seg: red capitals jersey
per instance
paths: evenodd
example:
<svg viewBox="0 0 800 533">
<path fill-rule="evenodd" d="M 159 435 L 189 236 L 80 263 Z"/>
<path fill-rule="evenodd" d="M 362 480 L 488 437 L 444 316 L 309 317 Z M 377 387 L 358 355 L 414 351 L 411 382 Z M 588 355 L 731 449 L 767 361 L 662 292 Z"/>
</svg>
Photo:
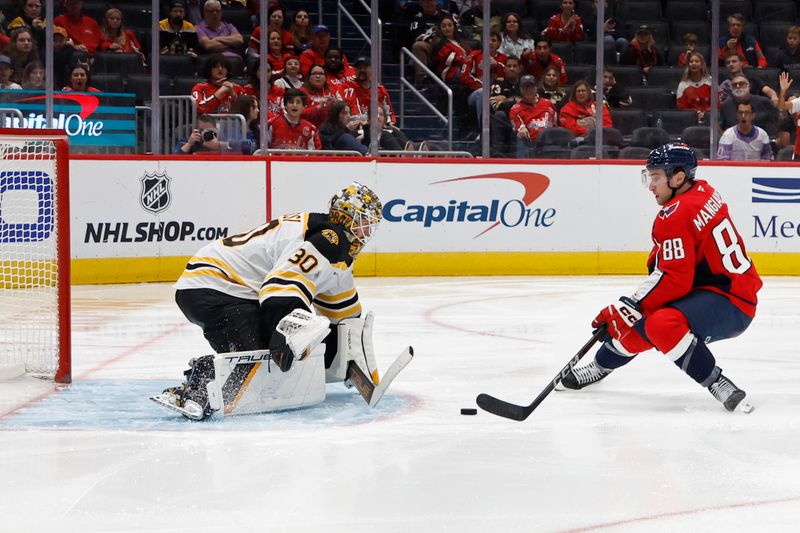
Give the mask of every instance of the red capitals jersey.
<svg viewBox="0 0 800 533">
<path fill-rule="evenodd" d="M 350 106 L 351 115 L 368 116 L 371 100 L 371 88 L 364 88 L 359 84 L 357 80 L 352 80 L 343 84 L 338 90 L 338 96 Z M 379 105 L 383 107 L 387 122 L 394 122 L 395 113 L 388 92 L 383 85 L 378 85 L 378 99 Z"/>
<path fill-rule="evenodd" d="M 277 85 L 271 85 L 268 90 L 267 97 L 267 103 L 266 107 L 268 112 L 268 120 L 275 116 L 282 115 L 284 111 L 283 102 L 283 98 L 285 91 L 284 87 Z M 252 84 L 248 84 L 243 87 L 243 94 L 254 96 L 257 100 L 261 96 L 259 95 L 260 89 L 255 88 Z"/>
<path fill-rule="evenodd" d="M 214 95 L 220 86 L 210 82 L 202 82 L 194 85 L 191 95 L 195 101 L 198 115 L 212 113 L 216 114 L 229 113 L 234 101 L 244 92 L 242 87 L 237 84 L 233 83 L 233 92 L 227 94 L 221 98 L 218 98 Z"/>
<path fill-rule="evenodd" d="M 551 101 L 547 99 L 539 99 L 536 104 L 531 104 L 521 101 L 515 104 L 509 111 L 509 118 L 512 124 L 515 133 L 523 126 L 527 128 L 532 141 L 536 139 L 540 130 L 554 126 L 557 122 L 557 113 Z"/>
<path fill-rule="evenodd" d="M 305 120 L 301 119 L 298 123 L 294 125 L 289 122 L 284 113 L 269 120 L 269 147 L 279 149 L 296 149 L 321 150 L 321 141 L 318 134 L 316 126 Z"/>
<path fill-rule="evenodd" d="M 634 296 L 641 306 L 644 314 L 648 315 L 695 290 L 707 290 L 725 296 L 738 308 L 750 317 L 754 317 L 757 301 L 757 293 L 763 283 L 746 252 L 744 243 L 729 217 L 728 208 L 719 194 L 706 181 L 697 180 L 694 186 L 686 192 L 675 197 L 660 210 L 653 225 L 652 236 L 654 245 L 648 260 L 649 277 L 637 290 Z"/>
<path fill-rule="evenodd" d="M 522 66 L 525 72 L 534 76 L 536 80 L 540 80 L 544 72 L 548 67 L 553 66 L 559 70 L 559 83 L 566 86 L 568 82 L 568 75 L 566 69 L 566 63 L 558 54 L 551 53 L 546 62 L 541 62 L 535 54 L 530 54 L 527 58 L 522 60 Z"/>
</svg>

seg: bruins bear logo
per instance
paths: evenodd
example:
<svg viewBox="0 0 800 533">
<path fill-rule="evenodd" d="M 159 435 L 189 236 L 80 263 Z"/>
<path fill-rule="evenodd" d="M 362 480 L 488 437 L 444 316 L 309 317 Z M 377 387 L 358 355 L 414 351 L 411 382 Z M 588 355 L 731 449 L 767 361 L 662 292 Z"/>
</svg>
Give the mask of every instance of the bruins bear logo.
<svg viewBox="0 0 800 533">
<path fill-rule="evenodd" d="M 323 237 L 325 237 L 332 245 L 337 246 L 339 245 L 339 238 L 336 232 L 330 229 L 324 229 L 321 233 Z"/>
</svg>

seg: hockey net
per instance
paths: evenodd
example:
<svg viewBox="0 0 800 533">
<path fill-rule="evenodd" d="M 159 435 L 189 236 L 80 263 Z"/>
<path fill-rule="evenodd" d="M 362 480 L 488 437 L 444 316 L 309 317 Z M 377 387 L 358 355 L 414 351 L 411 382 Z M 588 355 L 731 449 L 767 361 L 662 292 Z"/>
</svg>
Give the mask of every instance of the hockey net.
<svg viewBox="0 0 800 533">
<path fill-rule="evenodd" d="M 0 130 L 0 269 L 0 375 L 7 377 L 22 372 L 63 383 L 71 382 L 70 325 L 70 289 L 68 144 L 63 132 L 35 130 Z"/>
</svg>

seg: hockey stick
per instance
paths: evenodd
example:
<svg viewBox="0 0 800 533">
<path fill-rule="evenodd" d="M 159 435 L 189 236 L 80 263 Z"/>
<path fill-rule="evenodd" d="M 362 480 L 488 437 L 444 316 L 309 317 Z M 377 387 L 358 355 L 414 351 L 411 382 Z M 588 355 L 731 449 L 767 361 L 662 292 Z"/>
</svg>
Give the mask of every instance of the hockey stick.
<svg viewBox="0 0 800 533">
<path fill-rule="evenodd" d="M 349 361 L 347 375 L 346 379 L 350 380 L 371 408 L 376 406 L 392 382 L 403 368 L 410 362 L 414 355 L 413 348 L 409 346 L 398 356 L 389 368 L 377 387 L 353 360 Z"/>
<path fill-rule="evenodd" d="M 487 394 L 479 394 L 476 399 L 477 405 L 482 409 L 493 414 L 518 421 L 523 421 L 536 409 L 561 381 L 567 374 L 606 332 L 606 326 L 602 325 L 594 333 L 590 340 L 581 348 L 559 372 L 536 398 L 532 403 L 526 406 L 521 406 L 504 401 Z"/>
</svg>

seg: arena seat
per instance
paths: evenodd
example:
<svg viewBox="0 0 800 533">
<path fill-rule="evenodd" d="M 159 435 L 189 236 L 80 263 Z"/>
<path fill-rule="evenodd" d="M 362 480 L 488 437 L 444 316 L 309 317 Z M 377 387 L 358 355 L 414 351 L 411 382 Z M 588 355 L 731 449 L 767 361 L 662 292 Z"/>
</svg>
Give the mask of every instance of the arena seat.
<svg viewBox="0 0 800 533">
<path fill-rule="evenodd" d="M 796 0 L 769 1 L 760 1 L 754 6 L 753 19 L 761 23 L 768 21 L 796 21 L 797 17 L 797 4 Z"/>
<path fill-rule="evenodd" d="M 583 145 L 573 148 L 570 153 L 570 159 L 590 159 L 595 158 L 596 153 L 594 144 L 583 143 Z M 608 146 L 603 146 L 601 152 L 601 158 L 606 159 L 612 158 L 611 153 Z"/>
<path fill-rule="evenodd" d="M 572 85 L 579 80 L 588 80 L 593 86 L 596 76 L 594 65 L 567 65 L 566 69 L 568 77 L 568 85 Z"/>
<path fill-rule="evenodd" d="M 698 44 L 703 43 L 710 43 L 710 38 L 711 34 L 710 25 L 706 20 L 692 20 L 678 19 L 670 21 L 671 29 L 671 42 L 682 44 L 683 36 L 687 33 L 693 33 L 698 36 Z M 720 29 L 721 33 L 728 30 L 726 25 Z"/>
<path fill-rule="evenodd" d="M 620 159 L 633 159 L 646 160 L 648 157 L 651 150 L 652 149 L 644 147 L 636 146 L 629 146 L 624 148 L 619 152 L 618 157 Z"/>
<path fill-rule="evenodd" d="M 568 155 L 570 146 L 575 140 L 575 135 L 568 129 L 560 127 L 546 128 L 540 131 L 536 140 L 534 153 L 536 157 L 551 158 L 561 158 L 566 157 L 565 151 Z"/>
<path fill-rule="evenodd" d="M 623 87 L 630 88 L 642 86 L 643 77 L 642 69 L 637 65 L 614 65 L 609 67 L 613 72 L 617 83 Z"/>
<path fill-rule="evenodd" d="M 795 23 L 789 22 L 784 22 L 773 21 L 769 22 L 764 22 L 759 25 L 759 39 L 762 49 L 766 50 L 772 48 L 776 48 L 778 49 L 785 44 L 788 28 Z"/>
<path fill-rule="evenodd" d="M 563 59 L 565 63 L 570 64 L 575 61 L 575 48 L 572 43 L 568 42 L 552 42 L 551 45 L 551 52 L 557 55 Z"/>
<path fill-rule="evenodd" d="M 655 124 L 660 119 L 662 129 L 672 136 L 678 136 L 682 134 L 687 127 L 698 125 L 697 116 L 697 112 L 693 110 L 677 109 L 655 109 L 653 112 L 653 120 Z"/>
<path fill-rule="evenodd" d="M 704 21 L 708 19 L 709 6 L 705 2 L 697 1 L 687 1 L 674 1 L 666 3 L 665 14 L 665 19 L 670 21 L 689 20 Z"/>
<path fill-rule="evenodd" d="M 596 65 L 596 43 L 592 42 L 578 42 L 575 46 L 575 61 L 577 64 Z M 613 66 L 617 64 L 617 58 L 615 46 L 612 44 L 604 44 L 603 50 L 604 62 L 606 66 Z"/>
<path fill-rule="evenodd" d="M 646 126 L 646 117 L 644 111 L 637 109 L 611 109 L 610 112 L 614 126 L 617 129 L 624 135 L 631 135 L 637 129 Z"/>
<path fill-rule="evenodd" d="M 631 20 L 637 20 L 660 19 L 662 16 L 662 8 L 660 0 L 625 0 L 618 9 L 617 13 L 624 21 Z"/>
<path fill-rule="evenodd" d="M 650 149 L 657 147 L 670 142 L 669 134 L 661 128 L 644 126 L 634 130 L 630 144 L 632 146 L 644 147 Z"/>
<path fill-rule="evenodd" d="M 603 128 L 603 142 L 604 146 L 622 147 L 624 143 L 622 132 L 616 128 Z M 596 133 L 596 129 L 593 129 L 588 132 L 584 140 L 584 145 L 594 145 Z"/>
<path fill-rule="evenodd" d="M 753 11 L 752 4 L 749 0 L 720 0 L 720 22 L 725 23 L 728 16 L 737 13 L 742 14 L 745 18 L 745 20 L 751 20 Z"/>
<path fill-rule="evenodd" d="M 138 73 L 143 73 L 144 69 L 140 55 L 135 53 L 97 52 L 94 57 L 92 69 L 93 73 L 114 73 L 124 78 L 129 74 Z"/>
<path fill-rule="evenodd" d="M 93 73 L 90 78 L 90 85 L 103 92 L 120 93 L 126 92 L 125 90 L 124 79 L 119 75 L 111 73 Z"/>
<path fill-rule="evenodd" d="M 673 93 L 666 88 L 658 86 L 652 87 L 631 87 L 628 92 L 631 99 L 631 106 L 645 110 L 668 109 L 673 108 L 675 100 Z"/>
<path fill-rule="evenodd" d="M 172 78 L 179 76 L 194 76 L 196 72 L 195 60 L 187 54 L 180 54 L 176 55 L 168 54 L 164 54 L 159 57 L 161 76 Z"/>
<path fill-rule="evenodd" d="M 653 66 L 648 73 L 648 87 L 663 87 L 671 91 L 675 91 L 682 77 L 684 69 L 675 67 L 663 66 Z"/>
</svg>

